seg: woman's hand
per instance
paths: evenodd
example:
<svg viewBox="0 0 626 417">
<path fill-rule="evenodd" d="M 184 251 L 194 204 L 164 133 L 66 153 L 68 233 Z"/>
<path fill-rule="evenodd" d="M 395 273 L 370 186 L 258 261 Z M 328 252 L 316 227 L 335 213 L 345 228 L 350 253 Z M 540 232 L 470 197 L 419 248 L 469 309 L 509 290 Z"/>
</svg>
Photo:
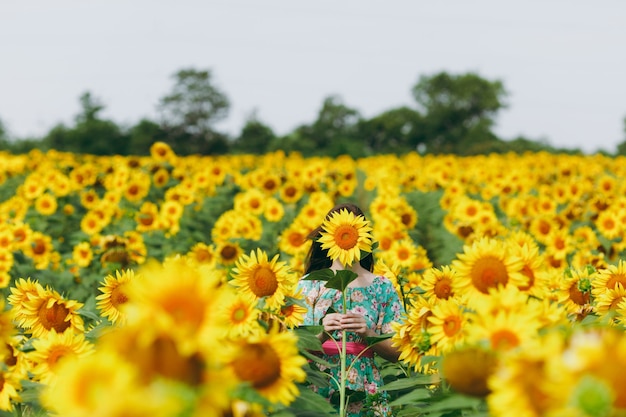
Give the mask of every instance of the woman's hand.
<svg viewBox="0 0 626 417">
<path fill-rule="evenodd" d="M 350 331 L 355 333 L 362 337 L 366 337 L 371 335 L 372 331 L 368 328 L 366 320 L 363 315 L 352 312 L 348 312 L 342 316 L 340 322 L 342 330 Z"/>
<path fill-rule="evenodd" d="M 337 330 L 342 330 L 341 322 L 343 315 L 339 313 L 329 313 L 322 319 L 322 323 L 326 332 L 331 332 Z"/>
</svg>

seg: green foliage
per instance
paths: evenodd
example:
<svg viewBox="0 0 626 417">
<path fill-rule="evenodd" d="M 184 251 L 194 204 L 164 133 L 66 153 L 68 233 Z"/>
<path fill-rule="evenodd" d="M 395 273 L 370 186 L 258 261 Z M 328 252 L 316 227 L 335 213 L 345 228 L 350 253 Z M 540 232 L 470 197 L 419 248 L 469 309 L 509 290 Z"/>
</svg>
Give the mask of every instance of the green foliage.
<svg viewBox="0 0 626 417">
<path fill-rule="evenodd" d="M 228 151 L 228 138 L 214 130 L 214 125 L 227 116 L 230 106 L 230 102 L 226 95 L 213 84 L 211 70 L 181 69 L 174 74 L 175 83 L 169 94 L 160 99 L 159 108 L 162 118 L 162 127 L 168 134 L 168 142 L 174 151 L 179 155 L 200 154 L 222 154 Z"/>
<path fill-rule="evenodd" d="M 421 76 L 418 82 L 412 89 L 413 96 L 420 107 L 424 112 L 422 129 L 419 135 L 418 143 L 426 144 L 426 151 L 433 153 L 453 153 L 461 146 L 467 146 L 468 142 L 474 143 L 492 139 L 496 136 L 490 130 L 494 123 L 494 119 L 498 111 L 505 106 L 504 99 L 506 92 L 501 81 L 488 81 L 473 73 L 458 75 L 452 75 L 445 72 L 441 72 L 431 76 Z"/>
<path fill-rule="evenodd" d="M 258 154 L 262 154 L 268 151 L 272 143 L 276 140 L 276 136 L 271 128 L 260 121 L 254 115 L 248 119 L 243 127 L 239 136 L 235 140 L 231 146 L 232 150 L 239 153 Z"/>
<path fill-rule="evenodd" d="M 417 191 L 412 191 L 404 195 L 408 203 L 417 211 L 419 218 L 415 229 L 409 232 L 410 237 L 426 249 L 429 258 L 433 263 L 434 266 L 445 265 L 455 258 L 456 254 L 462 252 L 463 241 L 459 238 L 448 231 L 443 224 L 445 213 L 441 207 L 439 202 L 444 191 L 438 191 L 425 193 Z"/>
</svg>

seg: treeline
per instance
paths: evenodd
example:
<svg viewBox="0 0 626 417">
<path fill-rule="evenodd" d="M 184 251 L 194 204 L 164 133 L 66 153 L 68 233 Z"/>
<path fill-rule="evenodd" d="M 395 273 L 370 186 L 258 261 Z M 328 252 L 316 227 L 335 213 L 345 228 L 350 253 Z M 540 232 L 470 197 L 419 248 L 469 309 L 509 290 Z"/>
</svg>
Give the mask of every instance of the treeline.
<svg viewBox="0 0 626 417">
<path fill-rule="evenodd" d="M 75 118 L 73 125 L 57 124 L 42 138 L 10 138 L 0 120 L 0 150 L 7 150 L 13 153 L 25 153 L 34 148 L 100 155 L 146 155 L 154 141 L 167 142 L 178 155 L 245 153 L 259 154 L 277 150 L 300 153 L 305 156 L 349 154 L 357 158 L 382 153 L 400 154 L 412 151 L 437 154 L 448 153 L 467 155 L 490 153 L 537 151 L 580 153 L 579 149 L 554 148 L 545 141 L 522 137 L 505 139 L 497 137 L 493 129 L 498 112 L 506 107 L 507 92 L 502 82 L 487 80 L 474 73 L 454 74 L 442 72 L 427 76 L 421 76 L 411 90 L 415 103 L 414 107 L 403 106 L 391 109 L 368 119 L 363 117 L 358 110 L 345 104 L 339 96 L 331 95 L 324 99 L 316 118 L 312 123 L 300 125 L 284 136 L 277 135 L 270 127 L 253 114 L 249 117 L 238 135 L 234 137 L 216 129 L 217 124 L 228 116 L 230 101 L 227 95 L 213 83 L 211 70 L 181 69 L 173 75 L 174 84 L 169 92 L 160 99 L 157 105 L 159 120 L 142 119 L 130 127 L 122 127 L 113 121 L 102 118 L 103 103 L 87 91 L 80 98 L 81 111 Z M 617 152 L 626 153 L 626 140 Z"/>
</svg>

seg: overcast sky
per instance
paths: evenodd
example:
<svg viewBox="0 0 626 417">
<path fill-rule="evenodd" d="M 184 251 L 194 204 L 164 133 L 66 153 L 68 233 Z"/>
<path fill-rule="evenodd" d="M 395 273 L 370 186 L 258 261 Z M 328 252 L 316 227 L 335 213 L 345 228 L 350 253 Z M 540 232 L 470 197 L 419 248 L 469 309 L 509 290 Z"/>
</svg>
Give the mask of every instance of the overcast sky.
<svg viewBox="0 0 626 417">
<path fill-rule="evenodd" d="M 623 120 L 626 115 L 626 0 L 530 0 L 515 2 L 496 0 L 448 1 L 288 0 L 20 0 L 0 2 L 0 117 L 13 137 L 41 136 L 59 121 L 70 125 L 80 109 L 78 97 L 88 90 L 107 106 L 103 116 L 128 127 L 143 117 L 157 119 L 156 103 L 173 85 L 172 75 L 181 68 L 212 69 L 215 84 L 231 99 L 230 116 L 217 127 L 236 136 L 252 111 L 280 135 L 315 119 L 324 97 L 338 94 L 346 105 L 358 109 L 364 117 L 371 117 L 391 108 L 416 105 L 410 92 L 421 75 L 432 75 L 443 70 L 455 74 L 474 72 L 490 81 L 501 80 L 508 92 L 508 107 L 499 113 L 495 132 L 505 140 L 521 135 L 560 147 L 577 147 L 589 153 L 601 149 L 613 152 L 626 137 Z"/>
</svg>

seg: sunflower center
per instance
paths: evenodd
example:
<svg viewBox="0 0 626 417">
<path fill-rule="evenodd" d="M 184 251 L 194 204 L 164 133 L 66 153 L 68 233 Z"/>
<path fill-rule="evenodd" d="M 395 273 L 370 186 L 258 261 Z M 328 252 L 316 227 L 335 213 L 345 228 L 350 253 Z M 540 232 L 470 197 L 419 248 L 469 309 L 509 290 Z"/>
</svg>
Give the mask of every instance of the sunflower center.
<svg viewBox="0 0 626 417">
<path fill-rule="evenodd" d="M 266 266 L 259 266 L 252 274 L 249 281 L 250 290 L 258 297 L 270 296 L 274 294 L 278 287 L 278 282 L 275 274 L 273 270 Z"/>
<path fill-rule="evenodd" d="M 534 285 L 535 279 L 534 273 L 531 268 L 527 265 L 525 265 L 522 270 L 521 273 L 528 278 L 528 284 L 518 287 L 521 291 L 525 291 L 530 289 Z"/>
<path fill-rule="evenodd" d="M 74 352 L 70 349 L 64 346 L 58 346 L 50 352 L 47 356 L 47 362 L 50 367 L 53 367 L 58 361 L 60 359 L 69 355 L 73 353 Z"/>
<path fill-rule="evenodd" d="M 471 272 L 471 276 L 472 282 L 476 289 L 483 293 L 488 294 L 488 290 L 499 285 L 505 285 L 508 281 L 508 274 L 505 266 L 501 260 L 494 257 L 485 257 L 477 260 Z"/>
<path fill-rule="evenodd" d="M 221 251 L 220 250 L 220 254 L 223 260 L 228 261 L 229 261 L 235 258 L 237 254 L 237 251 L 235 247 L 226 245 L 228 246 L 223 247 Z"/>
<path fill-rule="evenodd" d="M 247 315 L 246 309 L 242 306 L 236 307 L 233 311 L 231 316 L 232 322 L 236 323 L 240 323 L 244 321 Z"/>
<path fill-rule="evenodd" d="M 121 290 L 120 286 L 115 287 L 111 292 L 111 304 L 116 308 L 121 305 L 127 302 L 128 298 L 126 294 Z"/>
<path fill-rule="evenodd" d="M 569 290 L 569 296 L 571 301 L 578 305 L 584 305 L 590 302 L 590 296 L 588 292 L 583 292 L 578 288 L 578 284 L 574 283 Z"/>
<path fill-rule="evenodd" d="M 512 332 L 508 330 L 502 330 L 494 332 L 491 336 L 491 344 L 494 349 L 499 350 L 508 350 L 515 347 L 519 345 L 520 342 L 518 337 Z"/>
<path fill-rule="evenodd" d="M 435 283 L 434 290 L 435 295 L 440 299 L 448 299 L 450 296 L 452 291 L 451 286 L 451 282 L 449 278 L 442 278 Z"/>
<path fill-rule="evenodd" d="M 293 232 L 288 235 L 288 240 L 292 246 L 297 247 L 301 246 L 304 242 L 305 241 L 302 234 L 298 232 Z"/>
<path fill-rule="evenodd" d="M 347 225 L 340 225 L 337 229 L 334 235 L 335 237 L 335 242 L 341 249 L 346 250 L 351 249 L 356 246 L 358 239 L 359 235 L 357 230 L 353 226 Z"/>
<path fill-rule="evenodd" d="M 447 337 L 451 337 L 458 333 L 461 327 L 461 319 L 457 316 L 450 316 L 446 317 L 443 323 L 443 331 Z"/>
<path fill-rule="evenodd" d="M 54 329 L 58 333 L 63 333 L 71 324 L 69 320 L 65 321 L 70 311 L 66 307 L 55 302 L 50 307 L 46 307 L 46 303 L 39 309 L 38 316 L 39 320 L 44 328 L 48 330 Z"/>
<path fill-rule="evenodd" d="M 614 274 L 607 280 L 606 287 L 609 289 L 615 289 L 617 283 L 621 283 L 622 287 L 626 287 L 626 277 L 622 274 Z"/>
<path fill-rule="evenodd" d="M 268 387 L 281 377 L 281 366 L 279 357 L 272 347 L 264 344 L 257 343 L 255 344 L 249 344 L 243 353 L 233 362 L 233 366 L 235 373 L 240 379 L 251 383 L 253 387 L 258 389 Z"/>
</svg>

